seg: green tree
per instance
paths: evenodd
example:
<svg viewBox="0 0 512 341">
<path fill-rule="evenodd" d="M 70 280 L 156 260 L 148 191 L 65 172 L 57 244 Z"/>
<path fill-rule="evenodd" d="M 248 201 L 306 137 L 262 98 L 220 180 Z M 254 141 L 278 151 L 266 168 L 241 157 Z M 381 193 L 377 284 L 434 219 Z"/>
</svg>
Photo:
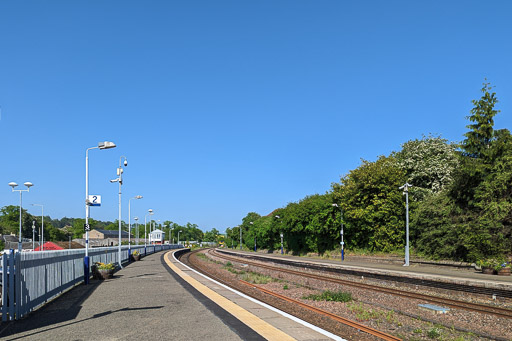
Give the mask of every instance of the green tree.
<svg viewBox="0 0 512 341">
<path fill-rule="evenodd" d="M 219 231 L 216 229 L 214 228 L 210 231 L 206 231 L 204 234 L 203 241 L 208 242 L 217 242 L 218 237 L 219 235 Z"/>
<path fill-rule="evenodd" d="M 464 134 L 466 138 L 462 144 L 464 155 L 473 158 L 481 159 L 486 157 L 486 152 L 495 137 L 493 126 L 494 126 L 494 117 L 499 111 L 494 108 L 498 101 L 495 92 L 490 92 L 492 88 L 489 83 L 484 83 L 481 91 L 483 94 L 479 100 L 473 100 L 474 108 L 470 110 L 471 115 L 466 117 L 469 121 L 474 122 L 466 127 L 471 130 Z"/>
<path fill-rule="evenodd" d="M 375 163 L 364 160 L 360 166 L 341 179 L 341 184 L 333 184 L 335 202 L 339 203 L 344 210 L 345 233 L 347 248 L 353 247 L 362 248 L 378 251 L 391 251 L 403 246 L 405 242 L 405 201 L 399 188 L 406 180 L 405 173 L 398 165 L 396 159 L 392 156 L 386 157 L 381 155 Z M 414 202 L 410 202 L 410 208 L 414 209 Z"/>
</svg>

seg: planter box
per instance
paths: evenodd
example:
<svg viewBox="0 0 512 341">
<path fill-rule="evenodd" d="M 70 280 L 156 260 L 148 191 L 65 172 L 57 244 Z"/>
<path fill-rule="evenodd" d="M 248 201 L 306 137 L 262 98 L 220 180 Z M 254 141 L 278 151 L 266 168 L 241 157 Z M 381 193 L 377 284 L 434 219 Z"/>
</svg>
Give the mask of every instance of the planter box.
<svg viewBox="0 0 512 341">
<path fill-rule="evenodd" d="M 100 278 L 101 279 L 106 280 L 104 279 L 109 279 L 113 277 L 113 270 L 109 270 L 97 269 L 98 274 Z"/>
<path fill-rule="evenodd" d="M 509 267 L 504 267 L 497 271 L 497 275 L 504 276 L 509 276 L 511 275 L 511 271 L 512 269 Z"/>
<path fill-rule="evenodd" d="M 136 255 L 133 255 L 132 253 L 133 260 L 135 261 L 139 261 L 141 256 L 140 254 Z"/>
<path fill-rule="evenodd" d="M 494 274 L 494 269 L 490 267 L 482 267 L 482 273 L 485 274 Z"/>
</svg>

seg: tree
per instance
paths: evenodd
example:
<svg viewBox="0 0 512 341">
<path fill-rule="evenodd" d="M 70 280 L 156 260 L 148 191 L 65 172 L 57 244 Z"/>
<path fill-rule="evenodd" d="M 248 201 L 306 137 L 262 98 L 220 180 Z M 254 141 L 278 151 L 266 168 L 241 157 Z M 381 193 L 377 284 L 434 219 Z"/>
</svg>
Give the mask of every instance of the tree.
<svg viewBox="0 0 512 341">
<path fill-rule="evenodd" d="M 217 242 L 218 237 L 219 235 L 219 231 L 216 229 L 214 228 L 210 231 L 206 231 L 204 234 L 203 241 L 208 242 Z"/>
<path fill-rule="evenodd" d="M 462 142 L 462 147 L 465 156 L 478 159 L 485 158 L 487 149 L 488 149 L 495 136 L 493 127 L 494 125 L 494 116 L 500 111 L 493 108 L 498 102 L 495 92 L 489 93 L 492 89 L 489 83 L 484 83 L 481 91 L 483 94 L 479 100 L 473 100 L 472 103 L 476 106 L 470 111 L 471 115 L 466 117 L 466 118 L 475 123 L 466 126 L 471 130 L 463 135 L 467 138 Z"/>
<path fill-rule="evenodd" d="M 399 188 L 406 180 L 405 173 L 398 165 L 396 159 L 392 156 L 386 157 L 381 155 L 375 163 L 363 160 L 360 166 L 341 179 L 341 184 L 333 184 L 334 201 L 340 204 L 344 212 L 345 232 L 347 248 L 352 247 L 363 248 L 378 251 L 391 251 L 403 246 L 405 242 L 405 201 Z M 414 209 L 414 202 L 411 202 L 411 208 Z"/>
<path fill-rule="evenodd" d="M 456 145 L 438 136 L 429 135 L 428 137 L 423 136 L 421 140 L 415 139 L 402 144 L 402 150 L 394 154 L 401 169 L 405 171 L 408 183 L 412 184 L 411 193 L 415 200 L 423 200 L 428 194 L 438 193 L 447 187 L 453 180 L 453 174 L 459 163 L 458 157 L 456 153 Z"/>
</svg>

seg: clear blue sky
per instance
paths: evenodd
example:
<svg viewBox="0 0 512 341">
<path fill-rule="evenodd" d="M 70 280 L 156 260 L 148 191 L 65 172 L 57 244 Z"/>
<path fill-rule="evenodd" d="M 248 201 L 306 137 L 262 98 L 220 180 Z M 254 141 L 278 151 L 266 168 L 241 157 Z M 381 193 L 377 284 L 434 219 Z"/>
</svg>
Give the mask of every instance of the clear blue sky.
<svg viewBox="0 0 512 341">
<path fill-rule="evenodd" d="M 330 190 L 330 184 L 360 164 L 360 158 L 371 160 L 397 149 L 405 142 L 433 132 L 451 141 L 462 141 L 472 100 L 478 98 L 485 77 L 495 86 L 501 111 L 496 119 L 495 128 L 510 128 L 512 99 L 512 1 L 300 1 L 87 1 L 0 1 L 0 207 L 19 204 L 19 197 L 7 185 L 9 181 L 35 183 L 29 194 L 24 194 L 24 207 L 36 215 L 41 210 L 30 203 L 45 204 L 45 214 L 55 218 L 84 216 L 85 178 L 85 149 L 107 139 L 116 142 L 117 149 L 90 151 L 90 193 L 103 195 L 103 207 L 91 209 L 91 218 L 114 221 L 118 215 L 117 184 L 111 184 L 121 155 L 128 157 L 123 186 L 123 220 L 128 221 L 128 198 L 140 194 L 144 199 L 132 202 L 132 216 L 142 217 L 149 207 L 155 210 L 155 219 L 197 223 L 203 231 L 236 226 L 250 210 L 263 215 L 309 195 Z"/>
</svg>

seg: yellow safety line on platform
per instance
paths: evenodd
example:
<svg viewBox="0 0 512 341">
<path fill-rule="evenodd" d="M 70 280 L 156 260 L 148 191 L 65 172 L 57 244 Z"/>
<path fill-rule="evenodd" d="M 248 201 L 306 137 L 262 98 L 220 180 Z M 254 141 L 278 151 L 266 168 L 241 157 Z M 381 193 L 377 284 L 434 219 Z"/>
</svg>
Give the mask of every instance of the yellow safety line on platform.
<svg viewBox="0 0 512 341">
<path fill-rule="evenodd" d="M 173 264 L 170 257 L 173 252 L 168 252 L 165 256 L 165 260 L 167 264 L 172 270 L 196 289 L 249 327 L 268 340 L 274 340 L 278 341 L 289 340 L 295 340 L 295 339 L 256 316 L 205 286 L 187 274 L 186 274 Z"/>
</svg>

